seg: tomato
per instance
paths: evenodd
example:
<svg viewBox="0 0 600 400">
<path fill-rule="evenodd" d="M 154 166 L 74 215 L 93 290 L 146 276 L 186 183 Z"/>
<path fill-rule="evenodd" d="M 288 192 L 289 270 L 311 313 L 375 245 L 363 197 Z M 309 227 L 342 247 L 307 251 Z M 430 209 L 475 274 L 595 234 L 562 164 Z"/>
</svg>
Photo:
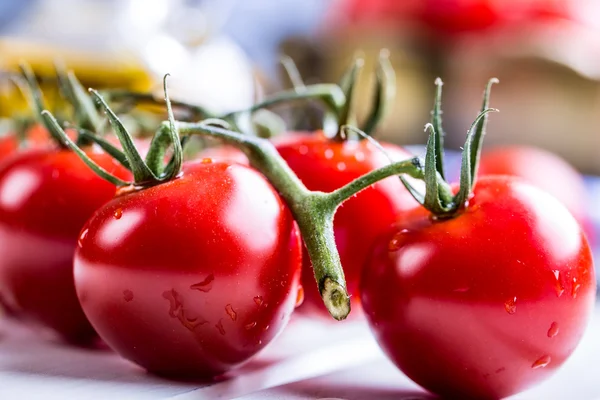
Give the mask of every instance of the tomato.
<svg viewBox="0 0 600 400">
<path fill-rule="evenodd" d="M 48 147 L 53 146 L 53 140 L 47 130 L 42 124 L 36 123 L 27 129 L 23 138 L 23 147 L 29 149 Z M 21 146 L 19 137 L 13 133 L 8 133 L 0 138 L 0 161 L 5 159 L 18 151 Z M 67 128 L 67 134 L 73 139 L 77 134 L 72 130 Z"/>
<path fill-rule="evenodd" d="M 380 345 L 393 362 L 412 380 L 434 393 L 452 398 L 504 398 L 548 377 L 561 366 L 577 346 L 592 312 L 596 289 L 592 258 L 586 238 L 576 221 L 562 204 L 546 193 L 522 181 L 509 177 L 481 177 L 467 207 L 461 214 L 449 219 L 435 219 L 421 206 L 404 215 L 393 231 L 379 238 L 365 269 L 361 285 L 361 297 L 368 322 Z"/>
<path fill-rule="evenodd" d="M 470 32 L 480 32 L 493 28 L 510 24 L 527 25 L 541 21 L 577 20 L 576 5 L 567 0 L 429 0 L 398 1 L 394 0 L 347 0 L 342 2 L 341 13 L 353 22 L 364 21 L 380 23 L 387 21 L 406 26 L 406 21 L 416 21 L 440 35 L 441 40 L 448 34 L 458 34 Z"/>
<path fill-rule="evenodd" d="M 346 201 L 335 214 L 334 223 L 335 238 L 346 277 L 347 289 L 352 298 L 354 316 L 359 309 L 358 285 L 361 271 L 371 246 L 375 239 L 394 222 L 397 214 L 414 207 L 417 203 L 403 186 L 397 177 L 390 177 L 361 192 L 357 196 Z M 339 188 L 366 173 L 391 163 L 382 152 L 367 141 L 336 141 L 326 138 L 322 132 L 308 133 L 297 133 L 277 140 L 275 144 L 279 153 L 309 190 L 329 192 Z M 328 315 L 318 291 L 309 258 L 305 249 L 302 283 L 305 290 L 305 304 L 301 309 L 307 311 L 318 310 L 324 315 Z M 410 158 L 409 153 L 399 147 L 387 144 L 384 148 L 394 160 L 402 160 Z"/>
<path fill-rule="evenodd" d="M 524 146 L 510 146 L 497 148 L 483 153 L 480 160 L 479 169 L 479 175 L 507 175 L 520 177 L 537 187 L 551 194 L 562 202 L 583 227 L 588 235 L 588 239 L 592 239 L 593 229 L 588 212 L 587 194 L 585 184 L 581 175 L 566 161 L 554 154 L 537 148 Z"/>
<path fill-rule="evenodd" d="M 0 161 L 5 159 L 17 151 L 19 144 L 17 137 L 12 134 L 8 134 L 1 137 L 0 140 Z"/>
<path fill-rule="evenodd" d="M 87 342 L 95 336 L 83 313 L 76 297 L 72 271 L 73 255 L 81 228 L 94 211 L 114 196 L 116 188 L 98 177 L 71 151 L 47 148 L 27 151 L 14 156 L 0 168 L 0 295 L 8 304 L 10 308 L 55 330 L 67 340 L 73 342 Z M 90 157 L 106 169 L 123 177 L 128 177 L 129 173 L 105 154 L 89 152 Z"/>
<path fill-rule="evenodd" d="M 175 180 L 138 191 L 121 194 L 99 210 L 86 225 L 81 233 L 74 265 L 76 289 L 84 312 L 103 340 L 120 355 L 156 374 L 179 377 L 210 378 L 219 375 L 246 361 L 264 347 L 283 329 L 295 307 L 301 266 L 301 244 L 296 224 L 287 206 L 263 176 L 253 169 L 238 164 L 216 163 L 206 160 L 184 164 L 182 174 Z"/>
</svg>

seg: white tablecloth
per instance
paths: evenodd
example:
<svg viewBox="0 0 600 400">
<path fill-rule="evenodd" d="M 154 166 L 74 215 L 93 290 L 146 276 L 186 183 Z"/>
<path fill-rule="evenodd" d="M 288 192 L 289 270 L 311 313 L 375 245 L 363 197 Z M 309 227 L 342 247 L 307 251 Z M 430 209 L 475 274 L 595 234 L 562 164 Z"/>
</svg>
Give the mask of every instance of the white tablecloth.
<svg viewBox="0 0 600 400">
<path fill-rule="evenodd" d="M 70 347 L 35 333 L 32 329 L 7 320 L 0 322 L 0 399 L 45 399 L 130 399 L 139 400 L 172 399 L 183 400 L 240 398 L 246 400 L 288 399 L 292 400 L 333 398 L 354 400 L 389 399 L 426 399 L 433 398 L 404 376 L 384 357 L 364 323 L 359 322 L 325 323 L 295 317 L 285 331 L 255 359 L 234 373 L 229 379 L 209 385 L 175 382 L 152 376 L 107 350 L 89 350 Z M 531 390 L 513 398 L 523 400 L 555 399 L 584 400 L 600 399 L 600 379 L 598 364 L 600 357 L 600 309 L 598 309 L 577 351 L 553 378 Z"/>
</svg>

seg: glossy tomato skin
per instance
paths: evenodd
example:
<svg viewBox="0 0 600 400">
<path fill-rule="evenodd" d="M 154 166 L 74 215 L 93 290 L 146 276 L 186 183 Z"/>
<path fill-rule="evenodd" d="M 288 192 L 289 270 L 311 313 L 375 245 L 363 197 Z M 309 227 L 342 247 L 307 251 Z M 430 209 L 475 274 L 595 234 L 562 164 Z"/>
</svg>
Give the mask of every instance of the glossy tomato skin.
<svg viewBox="0 0 600 400">
<path fill-rule="evenodd" d="M 78 303 L 73 282 L 73 255 L 81 228 L 94 211 L 113 197 L 116 190 L 115 186 L 96 176 L 75 154 L 68 150 L 42 149 L 26 151 L 14 156 L 0 168 L 0 295 L 10 308 L 51 328 L 71 342 L 87 342 L 95 336 Z M 106 169 L 122 177 L 128 177 L 129 173 L 107 156 L 101 153 L 89 152 L 90 157 Z"/>
<path fill-rule="evenodd" d="M 479 167 L 479 176 L 490 175 L 507 175 L 521 178 L 552 195 L 562 202 L 582 226 L 587 234 L 589 240 L 593 242 L 593 227 L 588 212 L 588 201 L 586 188 L 582 176 L 566 161 L 553 153 L 533 147 L 523 146 L 500 147 L 484 152 L 481 157 Z"/>
<path fill-rule="evenodd" d="M 285 326 L 295 306 L 301 266 L 300 239 L 296 224 L 288 208 L 263 176 L 253 169 L 238 164 L 194 162 L 185 164 L 182 176 L 168 183 L 119 196 L 98 211 L 84 228 L 75 257 L 75 279 L 77 291 L 83 309 L 102 339 L 121 356 L 157 374 L 180 378 L 208 379 L 222 374 L 246 361 L 269 343 Z"/>
<path fill-rule="evenodd" d="M 393 224 L 398 214 L 410 209 L 417 204 L 396 176 L 381 181 L 347 201 L 337 210 L 334 221 L 334 233 L 346 279 L 348 292 L 354 297 L 351 297 L 354 316 L 360 312 L 358 290 L 360 274 L 371 246 L 376 238 Z M 335 141 L 327 139 L 321 131 L 313 133 L 294 133 L 275 142 L 277 150 L 304 184 L 311 190 L 330 192 L 375 169 L 388 165 L 390 162 L 386 156 L 367 141 Z M 318 291 L 308 255 L 304 249 L 302 282 L 305 292 L 305 303 L 299 310 L 310 312 L 315 311 L 324 316 L 328 315 Z M 397 146 L 385 144 L 385 149 L 394 160 L 403 160 L 412 157 L 409 153 Z"/>
<path fill-rule="evenodd" d="M 238 163 L 244 165 L 250 165 L 249 159 L 244 153 L 244 152 L 232 146 L 224 145 L 223 146 L 209 147 L 199 152 L 196 158 L 200 160 L 205 159 L 209 159 L 215 161 L 225 161 L 231 163 Z"/>
<path fill-rule="evenodd" d="M 415 382 L 434 393 L 452 398 L 502 398 L 518 392 L 546 378 L 559 368 L 577 346 L 592 312 L 596 292 L 593 264 L 587 240 L 576 221 L 558 201 L 546 193 L 524 182 L 508 177 L 483 177 L 478 182 L 468 208 L 461 215 L 449 220 L 433 220 L 420 206 L 400 221 L 392 232 L 381 237 L 373 251 L 361 284 L 361 296 L 369 324 L 380 345 L 392 361 Z"/>
</svg>

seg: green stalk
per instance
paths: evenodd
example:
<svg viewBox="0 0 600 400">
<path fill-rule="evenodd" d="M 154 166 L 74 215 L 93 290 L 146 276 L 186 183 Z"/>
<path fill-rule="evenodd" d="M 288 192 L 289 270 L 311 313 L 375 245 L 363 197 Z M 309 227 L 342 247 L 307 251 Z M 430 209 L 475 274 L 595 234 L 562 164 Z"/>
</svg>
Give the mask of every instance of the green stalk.
<svg viewBox="0 0 600 400">
<path fill-rule="evenodd" d="M 338 320 L 345 319 L 350 311 L 350 301 L 342 268 L 334 237 L 333 222 L 334 214 L 341 203 L 367 187 L 387 177 L 403 173 L 417 176 L 421 176 L 420 162 L 417 158 L 401 161 L 371 172 L 335 191 L 328 193 L 309 191 L 281 157 L 274 146 L 270 141 L 211 126 L 205 122 L 195 123 L 178 122 L 178 128 L 182 135 L 198 134 L 218 138 L 243 150 L 248 156 L 252 165 L 264 174 L 285 200 L 299 227 L 313 266 L 316 280 L 324 303 L 332 317 Z"/>
</svg>

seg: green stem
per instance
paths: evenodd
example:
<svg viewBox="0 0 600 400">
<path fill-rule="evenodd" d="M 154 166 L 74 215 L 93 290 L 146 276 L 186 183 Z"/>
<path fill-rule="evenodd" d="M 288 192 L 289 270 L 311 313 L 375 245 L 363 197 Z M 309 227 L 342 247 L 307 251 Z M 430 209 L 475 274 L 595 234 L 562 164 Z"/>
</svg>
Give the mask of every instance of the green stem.
<svg viewBox="0 0 600 400">
<path fill-rule="evenodd" d="M 252 113 L 260 109 L 272 107 L 284 103 L 295 101 L 300 101 L 310 99 L 318 99 L 322 101 L 332 110 L 337 114 L 339 109 L 343 106 L 346 101 L 345 96 L 340 87 L 334 84 L 318 84 L 308 86 L 299 93 L 294 89 L 281 92 L 274 95 L 254 105 L 248 109 L 242 111 L 230 112 L 221 118 L 227 121 L 235 119 L 236 115 L 244 113 Z"/>
<path fill-rule="evenodd" d="M 158 98 L 151 93 L 147 93 L 133 92 L 125 90 L 106 90 L 101 92 L 109 101 L 114 102 L 126 101 L 133 102 L 136 104 L 144 104 L 164 106 L 164 101 Z M 192 118 L 199 119 L 211 118 L 215 116 L 215 114 L 200 106 L 181 101 L 171 100 L 172 107 L 185 110 L 190 113 Z"/>
<path fill-rule="evenodd" d="M 350 311 L 350 300 L 347 292 L 345 279 L 334 237 L 333 220 L 336 209 L 341 203 L 361 190 L 380 180 L 395 174 L 406 173 L 415 176 L 421 175 L 419 159 L 413 159 L 393 164 L 372 172 L 345 186 L 331 193 L 309 191 L 281 157 L 272 143 L 268 140 L 245 135 L 209 125 L 205 122 L 195 123 L 187 123 L 179 122 L 178 126 L 180 134 L 185 135 L 200 134 L 221 139 L 245 151 L 254 167 L 263 173 L 287 203 L 298 225 L 313 266 L 315 277 L 323 300 L 332 317 L 338 320 L 346 318 Z"/>
</svg>

